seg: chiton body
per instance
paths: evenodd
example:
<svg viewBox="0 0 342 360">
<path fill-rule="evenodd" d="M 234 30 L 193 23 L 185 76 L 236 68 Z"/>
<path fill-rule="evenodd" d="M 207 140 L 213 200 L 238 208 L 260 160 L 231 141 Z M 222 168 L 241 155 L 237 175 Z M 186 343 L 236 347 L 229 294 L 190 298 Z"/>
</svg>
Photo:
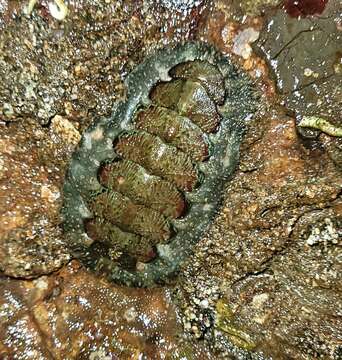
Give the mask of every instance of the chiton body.
<svg viewBox="0 0 342 360">
<path fill-rule="evenodd" d="M 79 147 L 73 156 L 64 187 L 64 227 L 72 253 L 88 267 L 104 274 L 114 281 L 132 286 L 151 286 L 166 282 L 179 269 L 180 265 L 191 253 L 193 245 L 198 242 L 217 211 L 221 200 L 226 181 L 233 172 L 238 160 L 239 145 L 245 128 L 245 123 L 256 109 L 256 93 L 249 78 L 240 71 L 224 56 L 211 47 L 200 43 L 188 43 L 172 49 L 162 49 L 138 66 L 126 79 L 127 99 L 115 104 L 111 119 L 100 119 L 85 132 Z"/>
</svg>

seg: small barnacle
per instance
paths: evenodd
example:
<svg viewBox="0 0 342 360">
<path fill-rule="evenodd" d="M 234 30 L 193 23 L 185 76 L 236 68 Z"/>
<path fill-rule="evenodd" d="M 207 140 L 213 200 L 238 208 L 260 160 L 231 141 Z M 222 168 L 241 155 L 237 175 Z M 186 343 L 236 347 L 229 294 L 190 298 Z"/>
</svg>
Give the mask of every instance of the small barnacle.
<svg viewBox="0 0 342 360">
<path fill-rule="evenodd" d="M 51 2 L 48 4 L 51 16 L 60 21 L 64 20 L 68 13 L 68 9 L 66 5 L 64 4 L 63 0 L 54 0 L 54 3 Z"/>
<path fill-rule="evenodd" d="M 182 261 L 190 255 L 193 244 L 199 241 L 204 231 L 214 217 L 221 200 L 226 179 L 233 171 L 237 162 L 239 143 L 244 129 L 243 120 L 255 107 L 256 99 L 247 77 L 238 73 L 229 60 L 205 44 L 189 43 L 172 49 L 166 49 L 159 52 L 138 66 L 129 76 L 126 83 L 128 90 L 127 100 L 116 104 L 112 118 L 99 120 L 85 132 L 79 148 L 75 153 L 67 176 L 64 189 L 65 203 L 64 209 L 66 234 L 69 239 L 71 251 L 88 267 L 114 281 L 128 285 L 143 286 L 152 286 L 168 281 L 178 270 Z M 230 80 L 229 86 L 230 100 L 226 96 L 226 77 Z M 161 74 L 170 74 L 170 81 L 161 81 Z M 90 136 L 96 131 L 101 130 L 101 137 Z M 244 82 L 247 87 L 241 96 L 241 86 Z"/>
<path fill-rule="evenodd" d="M 49 2 L 48 5 L 51 16 L 60 21 L 64 20 L 68 13 L 68 9 L 66 5 L 64 4 L 63 0 L 54 0 L 54 2 Z M 24 7 L 24 13 L 27 15 L 31 15 L 32 12 L 38 0 L 29 0 L 28 4 Z"/>
</svg>

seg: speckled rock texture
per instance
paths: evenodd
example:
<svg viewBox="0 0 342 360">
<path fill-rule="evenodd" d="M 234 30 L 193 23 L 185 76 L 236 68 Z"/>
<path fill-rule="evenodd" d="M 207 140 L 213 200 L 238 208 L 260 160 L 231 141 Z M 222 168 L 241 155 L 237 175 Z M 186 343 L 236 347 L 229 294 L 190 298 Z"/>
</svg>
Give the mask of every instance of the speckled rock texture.
<svg viewBox="0 0 342 360">
<path fill-rule="evenodd" d="M 66 1 L 70 12 L 64 21 L 58 22 L 49 12 L 49 0 L 38 1 L 30 18 L 22 15 L 23 2 L 0 0 L 0 123 L 0 260 L 2 273 L 0 280 L 0 359 L 7 359 L 261 359 L 338 359 L 342 358 L 341 287 L 341 140 L 317 131 L 311 137 L 297 131 L 295 115 L 316 110 L 337 125 L 341 118 L 336 81 L 340 66 L 332 47 L 341 25 L 339 1 L 325 1 L 324 13 L 295 18 L 278 7 L 263 17 L 259 7 L 245 16 L 250 0 L 240 4 L 220 0 L 213 2 L 163 0 L 138 2 Z M 69 262 L 64 249 L 59 215 L 63 180 L 72 153 L 85 128 L 98 116 L 110 116 L 112 102 L 124 95 L 122 80 L 141 59 L 158 48 L 187 39 L 196 39 L 210 43 L 250 74 L 263 95 L 258 116 L 250 124 L 240 151 L 240 167 L 226 188 L 223 204 L 215 222 L 195 249 L 195 253 L 183 267 L 175 286 L 145 290 L 117 286 L 87 271 L 76 261 Z M 285 39 L 295 46 L 282 51 L 279 57 L 295 49 L 293 62 L 272 68 L 267 55 L 278 53 Z M 291 22 L 296 30 L 300 25 L 309 23 L 318 30 L 301 33 L 298 38 L 289 37 L 288 26 Z M 304 37 L 312 49 L 327 35 L 322 23 L 332 30 L 324 47 L 303 55 L 309 49 L 297 40 Z M 257 56 L 250 48 L 256 31 L 265 47 Z M 293 91 L 295 77 L 302 82 L 299 102 Z M 28 270 L 36 279 L 16 279 L 12 276 L 27 276 L 26 264 L 35 265 Z M 290 86 L 287 93 L 276 93 L 282 79 Z M 312 42 L 311 37 L 317 33 L 323 36 Z M 291 109 L 278 108 L 281 101 Z M 274 85 L 269 73 L 276 75 Z"/>
<path fill-rule="evenodd" d="M 53 119 L 50 129 L 42 128 L 32 120 L 27 120 L 16 123 L 4 124 L 0 125 L 0 270 L 7 275 L 18 277 L 32 277 L 50 272 L 57 269 L 70 258 L 63 239 L 61 224 L 60 208 L 62 203 L 61 186 L 64 177 L 62 159 L 69 156 L 77 143 L 79 134 L 74 128 L 65 128 L 71 124 L 64 119 Z M 61 160 L 54 161 L 57 157 Z"/>
<path fill-rule="evenodd" d="M 165 44 L 192 37 L 192 29 L 198 24 L 196 17 L 202 12 L 203 2 L 198 1 L 180 12 L 162 3 L 135 1 L 118 1 L 114 2 L 98 1 L 79 1 L 69 7 L 69 13 L 64 22 L 59 22 L 51 16 L 47 1 L 39 1 L 29 17 L 23 13 L 25 4 L 4 4 L 3 28 L 0 35 L 0 113 L 6 121 L 13 121 L 28 116 L 35 117 L 42 124 L 47 124 L 54 115 L 65 115 L 74 121 L 86 126 L 91 122 L 92 115 L 110 115 L 114 100 L 123 95 L 122 79 L 131 71 L 135 64 L 140 62 L 146 53 Z M 14 12 L 16 21 L 12 21 L 11 16 Z M 168 20 L 168 11 L 174 16 Z"/>
<path fill-rule="evenodd" d="M 308 147 L 297 134 L 294 120 L 276 111 L 272 114 L 257 121 L 258 130 L 247 136 L 243 149 L 239 172 L 228 186 L 226 200 L 221 214 L 195 254 L 196 258 L 186 267 L 180 293 L 184 296 L 183 303 L 185 314 L 183 320 L 189 330 L 199 337 L 204 337 L 210 342 L 215 341 L 211 329 L 219 313 L 216 308 L 218 297 L 225 301 L 231 312 L 231 327 L 225 332 L 233 343 L 242 338 L 246 347 L 251 345 L 269 355 L 281 358 L 290 353 L 292 358 L 303 358 L 319 356 L 337 358 L 340 350 L 336 334 L 340 333 L 341 321 L 339 314 L 341 307 L 339 296 L 341 277 L 339 260 L 341 229 L 341 200 L 340 196 L 342 184 L 340 173 L 335 167 L 324 147 L 317 140 Z"/>
</svg>

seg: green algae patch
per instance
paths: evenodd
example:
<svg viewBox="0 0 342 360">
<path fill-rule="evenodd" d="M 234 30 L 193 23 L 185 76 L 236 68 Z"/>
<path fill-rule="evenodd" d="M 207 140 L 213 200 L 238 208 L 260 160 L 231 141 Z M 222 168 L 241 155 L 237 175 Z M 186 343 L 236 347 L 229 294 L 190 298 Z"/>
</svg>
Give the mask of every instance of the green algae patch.
<svg viewBox="0 0 342 360">
<path fill-rule="evenodd" d="M 234 320 L 234 314 L 229 305 L 223 299 L 219 299 L 216 304 L 216 327 L 227 335 L 233 344 L 237 346 L 246 350 L 251 350 L 255 348 L 256 344 L 251 340 L 250 336 L 237 325 Z"/>
</svg>

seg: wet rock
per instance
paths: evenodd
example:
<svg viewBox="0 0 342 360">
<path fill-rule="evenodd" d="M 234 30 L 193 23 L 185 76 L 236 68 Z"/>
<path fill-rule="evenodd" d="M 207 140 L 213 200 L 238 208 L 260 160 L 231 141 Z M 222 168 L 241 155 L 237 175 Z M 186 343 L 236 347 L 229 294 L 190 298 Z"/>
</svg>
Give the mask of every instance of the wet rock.
<svg viewBox="0 0 342 360">
<path fill-rule="evenodd" d="M 303 17 L 293 17 L 282 8 L 268 15 L 256 46 L 260 53 L 264 56 L 273 72 L 279 91 L 283 96 L 285 105 L 299 116 L 308 115 L 314 115 L 326 118 L 336 124 L 341 123 L 341 100 L 342 96 L 341 89 L 341 74 L 339 70 L 341 61 L 341 37 L 340 24 L 341 2 L 334 0 L 324 3 L 325 8 L 321 15 L 311 16 L 310 12 Z M 320 3 L 312 1 L 306 4 Z M 298 1 L 299 5 L 304 2 Z"/>
<path fill-rule="evenodd" d="M 326 134 L 322 133 L 319 138 L 320 140 L 324 146 L 331 159 L 334 163 L 337 168 L 341 171 L 342 169 L 342 139 L 334 139 Z"/>
<path fill-rule="evenodd" d="M 192 40 L 196 38 L 199 25 L 206 19 L 209 9 L 211 5 L 211 1 L 203 0 L 148 0 L 143 2 L 144 14 L 154 14 L 154 20 L 159 27 L 160 34 L 160 40 L 165 46 L 171 42 L 178 42 L 185 39 Z"/>
<path fill-rule="evenodd" d="M 21 11 L 21 3 L 16 1 L 0 0 L 0 29 L 2 30 L 6 25 L 12 21 L 13 21 L 13 17 L 18 15 Z"/>
<path fill-rule="evenodd" d="M 62 164 L 68 154 L 72 152 L 77 142 L 64 141 L 54 125 L 49 129 L 42 128 L 33 121 L 28 120 L 20 123 L 0 124 L 0 265 L 0 270 L 7 275 L 18 277 L 30 277 L 48 273 L 57 269 L 69 259 L 60 226 L 61 188 L 65 169 Z"/>
<path fill-rule="evenodd" d="M 320 358 L 338 359 L 341 350 L 338 338 L 341 334 L 341 329 L 339 285 L 341 278 L 338 262 L 338 258 L 341 248 L 334 241 L 337 229 L 341 228 L 340 203 L 333 204 L 332 208 L 309 212 L 300 217 L 291 236 L 293 245 L 282 252 L 264 272 L 252 274 L 236 282 L 223 298 L 234 308 L 234 319 L 238 319 L 237 324 L 249 333 L 256 334 L 260 341 L 258 348 L 266 355 L 278 358 L 294 358 L 299 359 Z M 317 241 L 312 242 L 313 232 Z"/>
<path fill-rule="evenodd" d="M 240 170 L 227 188 L 226 200 L 217 220 L 182 271 L 179 284 L 174 291 L 167 289 L 139 290 L 117 287 L 87 272 L 74 261 L 59 272 L 28 281 L 4 277 L 0 278 L 0 359 L 48 358 L 66 359 L 127 358 L 213 359 L 246 358 L 261 359 L 267 356 L 280 359 L 340 358 L 342 353 L 338 340 L 341 335 L 340 310 L 340 245 L 341 149 L 340 140 L 316 132 L 312 139 L 302 139 L 296 130 L 294 119 L 268 109 L 267 114 L 252 123 L 241 150 Z M 12 276 L 27 276 L 25 264 L 33 264 L 29 274 L 35 276 L 55 270 L 66 260 L 59 224 L 60 189 L 66 165 L 82 131 L 96 116 L 109 115 L 114 100 L 123 95 L 122 80 L 140 59 L 158 47 L 191 38 L 208 40 L 226 54 L 231 54 L 236 36 L 247 28 L 261 31 L 261 20 L 245 17 L 247 6 L 268 2 L 214 2 L 209 11 L 204 2 L 167 1 L 129 2 L 78 1 L 68 5 L 70 12 L 63 22 L 56 21 L 50 14 L 47 0 L 39 1 L 30 18 L 22 15 L 22 2 L 0 1 L 0 113 L 5 122 L 0 128 L 0 221 L 8 220 L 0 225 L 0 268 Z M 336 86 L 340 72 L 340 56 L 331 61 L 336 30 L 341 26 L 336 11 L 338 1 L 330 0 L 321 16 L 302 19 L 292 18 L 280 9 L 269 15 L 259 45 L 268 60 L 291 40 L 278 57 L 287 55 L 283 63 L 268 63 L 276 72 L 277 81 L 288 107 L 299 113 L 312 111 L 336 124 L 340 93 Z M 252 53 L 245 59 L 239 55 L 233 56 L 259 83 L 266 97 L 273 96 L 273 87 L 267 76 L 266 62 Z M 241 337 L 254 345 L 253 351 L 245 350 Z M 38 113 L 38 121 L 28 122 L 24 118 L 30 114 L 34 119 Z M 299 34 L 290 31 L 290 22 Z M 292 63 L 287 52 L 296 59 Z M 220 302 L 227 311 L 220 311 Z M 182 324 L 176 319 L 179 312 Z M 193 334 L 190 342 L 187 333 Z"/>
<path fill-rule="evenodd" d="M 188 359 L 213 359 L 201 344 L 192 345 L 185 339 L 178 336 L 181 330 L 175 310 L 171 303 L 168 290 L 162 289 L 147 290 L 116 287 L 87 272 L 74 262 L 57 274 L 34 281 L 12 281 L 4 279 L 0 280 L 0 359 L 11 359 L 14 353 L 18 359 L 25 359 L 28 353 L 33 358 L 76 359 L 117 358 L 123 359 L 136 358 L 157 358 L 180 359 L 186 355 Z"/>
<path fill-rule="evenodd" d="M 340 175 L 324 149 L 319 147 L 308 150 L 302 143 L 296 132 L 295 121 L 291 118 L 275 113 L 269 118 L 258 121 L 258 125 L 264 132 L 260 134 L 261 138 L 249 145 L 248 151 L 243 152 L 240 162 L 241 173 L 230 186 L 227 193 L 227 201 L 224 206 L 222 224 L 227 224 L 219 231 L 227 235 L 226 241 L 230 249 L 232 259 L 236 259 L 236 265 L 231 262 L 225 265 L 236 275 L 241 271 L 255 272 L 263 269 L 263 265 L 278 251 L 289 245 L 289 236 L 298 217 L 304 212 L 317 208 L 323 208 L 338 197 L 342 185 Z"/>
<path fill-rule="evenodd" d="M 221 213 L 206 237 L 199 245 L 191 262 L 185 267 L 177 294 L 183 313 L 183 320 L 185 324 L 191 320 L 191 327 L 184 328 L 191 333 L 196 326 L 201 332 L 201 336 L 218 350 L 223 358 L 244 350 L 250 343 L 254 344 L 255 357 L 260 353 L 278 358 L 287 358 L 288 354 L 299 359 L 321 356 L 333 358 L 337 354 L 341 323 L 337 316 L 340 276 L 338 255 L 340 251 L 341 205 L 340 193 L 342 186 L 340 174 L 331 159 L 327 148 L 321 141 L 310 147 L 306 147 L 296 131 L 295 120 L 285 115 L 278 109 L 254 121 L 243 145 L 239 171 L 227 188 L 226 199 Z M 223 303 L 212 301 L 213 297 L 209 296 L 209 306 L 205 312 L 195 300 L 199 293 L 203 297 L 215 288 L 215 299 L 221 298 Z M 212 335 L 211 330 L 215 325 L 227 342 L 224 346 L 221 337 Z M 205 317 L 214 320 L 208 328 L 203 327 Z"/>
<path fill-rule="evenodd" d="M 119 67 L 123 65 L 123 58 L 117 61 L 110 55 L 118 52 L 110 44 L 116 44 L 120 48 L 126 39 L 118 40 L 120 36 L 117 32 L 112 31 L 111 38 L 105 35 L 113 25 L 114 19 L 110 21 L 103 13 L 103 8 L 98 10 L 97 15 L 86 9 L 83 16 L 72 13 L 67 19 L 70 23 L 59 23 L 40 12 L 41 8 L 37 7 L 28 18 L 22 14 L 18 17 L 18 21 L 7 26 L 1 34 L 0 44 L 1 50 L 1 78 L 0 97 L 3 103 L 8 105 L 0 109 L 6 120 L 14 120 L 20 117 L 36 114 L 40 123 L 45 124 L 56 114 L 73 115 L 77 120 L 82 117 L 85 119 L 88 113 L 95 108 L 101 109 L 98 114 L 106 114 L 111 108 L 114 98 L 122 93 L 122 89 L 117 88 L 119 81 Z M 121 9 L 110 9 L 118 16 L 130 16 Z M 96 25 L 88 23 L 87 12 L 90 18 L 97 16 Z M 113 75 L 104 75 L 108 69 L 113 69 Z M 97 38 L 93 35 L 101 33 L 101 37 Z M 124 32 L 117 29 L 123 38 Z M 18 38 L 17 33 L 22 34 Z"/>
<path fill-rule="evenodd" d="M 218 48 L 221 52 L 230 56 L 257 82 L 263 95 L 268 98 L 273 96 L 275 91 L 273 82 L 269 78 L 268 73 L 269 71 L 264 60 L 253 51 L 252 44 L 258 38 L 263 22 L 262 18 L 249 17 L 244 14 L 240 16 L 240 12 L 237 8 L 238 2 L 229 2 L 222 0 L 214 2 L 204 22 L 199 25 L 197 39 L 208 41 Z"/>
</svg>

